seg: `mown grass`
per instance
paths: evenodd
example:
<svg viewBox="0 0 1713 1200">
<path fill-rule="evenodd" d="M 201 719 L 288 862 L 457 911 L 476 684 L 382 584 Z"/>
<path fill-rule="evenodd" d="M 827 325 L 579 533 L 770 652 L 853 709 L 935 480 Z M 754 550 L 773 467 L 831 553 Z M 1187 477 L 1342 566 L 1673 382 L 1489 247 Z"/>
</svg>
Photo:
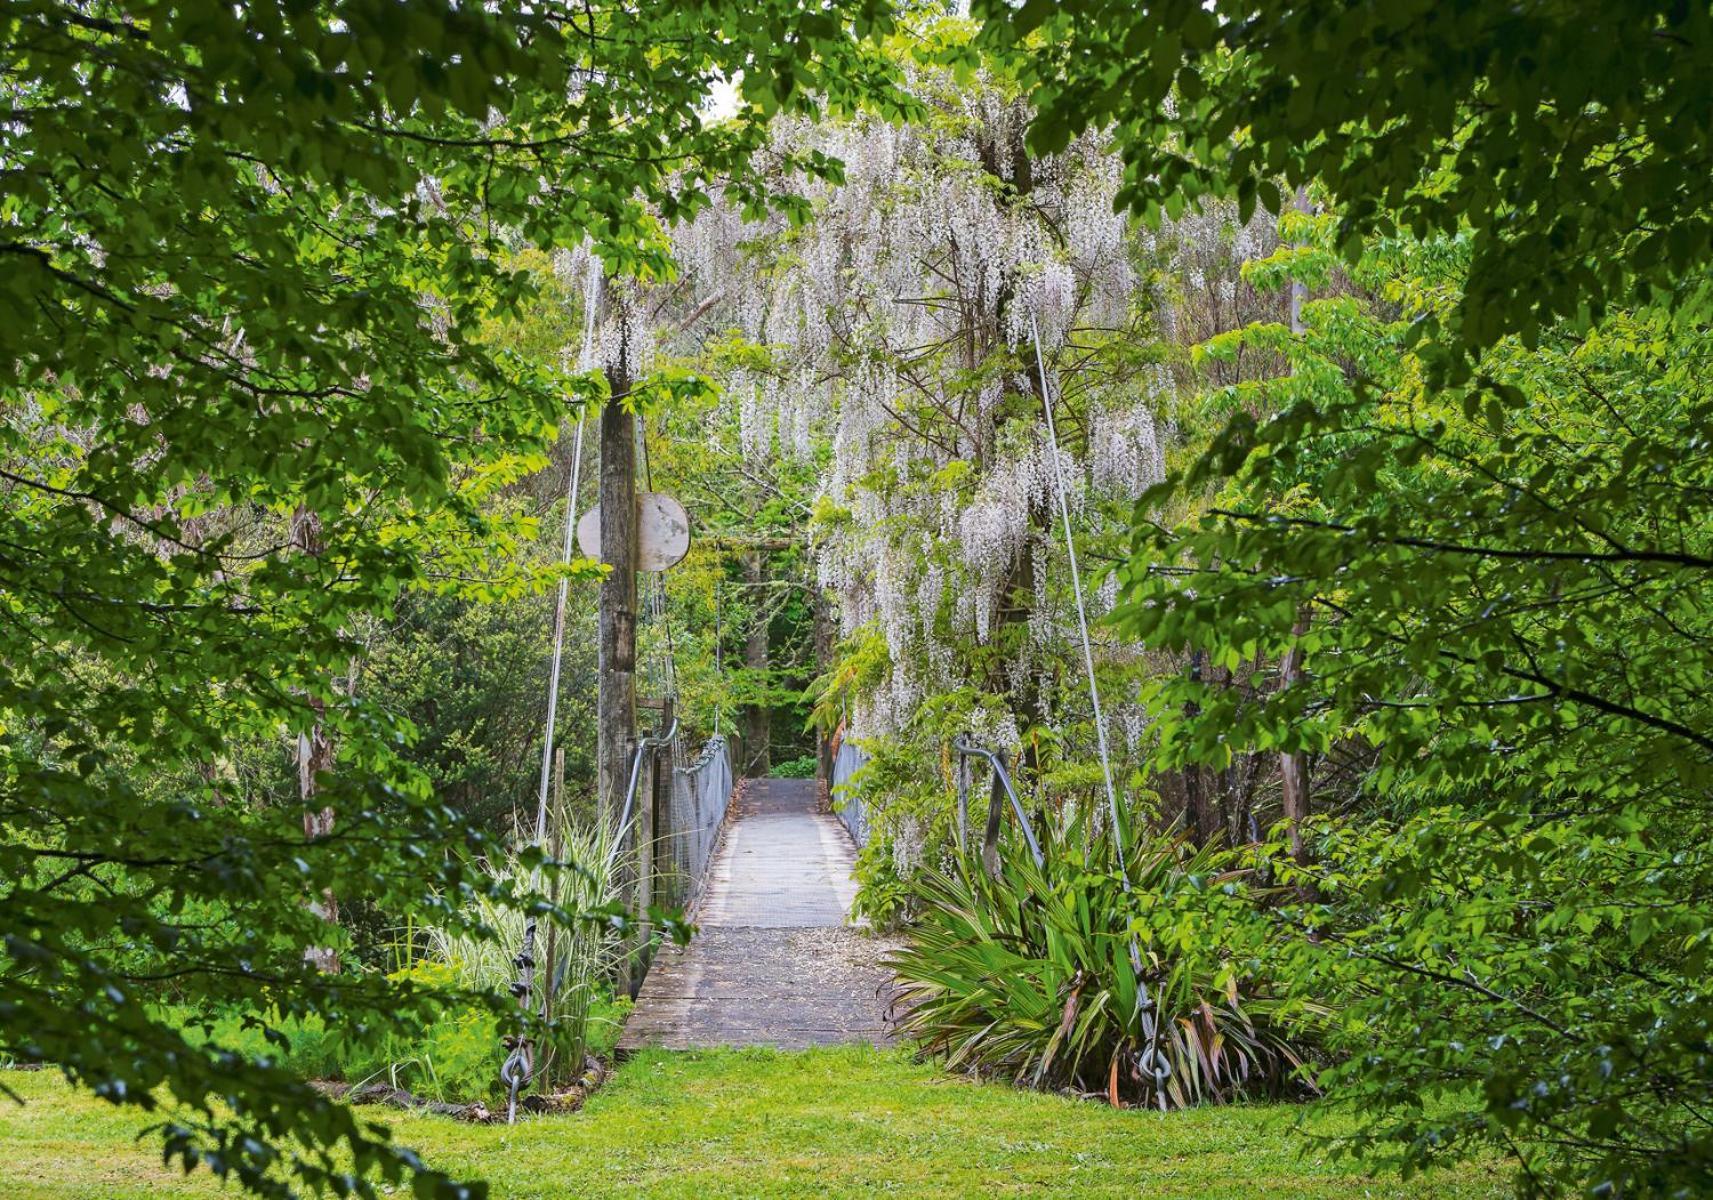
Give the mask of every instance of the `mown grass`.
<svg viewBox="0 0 1713 1200">
<path fill-rule="evenodd" d="M 455 1174 L 489 1179 L 495 1198 L 607 1196 L 677 1198 L 889 1195 L 931 1197 L 1060 1195 L 1165 1198 L 1308 1198 L 1497 1197 L 1510 1190 L 1503 1164 L 1488 1162 L 1404 1183 L 1331 1158 L 1315 1140 L 1340 1128 L 1326 1117 L 1310 1121 L 1308 1138 L 1292 1131 L 1300 1110 L 1266 1106 L 1207 1108 L 1172 1115 L 1114 1110 L 1086 1102 L 953 1078 L 897 1054 L 852 1048 L 801 1053 L 750 1051 L 644 1055 L 626 1064 L 579 1115 L 528 1118 L 513 1129 L 398 1114 L 387 1117 L 402 1140 Z M 8 1073 L 1 1080 L 27 1100 L 22 1108 L 0 1098 L 0 1192 L 9 1198 L 112 1198 L 237 1195 L 205 1175 L 183 1176 L 163 1168 L 152 1140 L 135 1136 L 148 1119 L 71 1090 L 54 1073 Z"/>
</svg>

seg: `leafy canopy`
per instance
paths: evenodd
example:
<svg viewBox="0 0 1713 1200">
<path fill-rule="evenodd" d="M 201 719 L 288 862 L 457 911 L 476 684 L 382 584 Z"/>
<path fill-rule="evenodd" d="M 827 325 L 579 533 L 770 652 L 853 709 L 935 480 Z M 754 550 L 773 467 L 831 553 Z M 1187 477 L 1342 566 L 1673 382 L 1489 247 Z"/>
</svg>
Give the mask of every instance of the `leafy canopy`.
<svg viewBox="0 0 1713 1200">
<path fill-rule="evenodd" d="M 1706 153 L 1713 131 L 1706 86 L 1713 12 L 1696 4 L 1151 3 L 982 4 L 982 42 L 1034 90 L 1033 148 L 1053 151 L 1084 128 L 1111 127 L 1127 158 L 1121 205 L 1170 219 L 1214 196 L 1280 213 L 1288 248 L 1248 268 L 1251 280 L 1301 289 L 1303 330 L 1268 321 L 1218 333 L 1197 352 L 1203 366 L 1273 357 L 1281 373 L 1205 390 L 1192 409 L 1207 433 L 1198 462 L 1138 509 L 1119 626 L 1151 648 L 1213 663 L 1213 676 L 1167 674 L 1146 684 L 1165 764 L 1226 766 L 1243 752 L 1299 755 L 1322 774 L 1311 867 L 1277 866 L 1302 889 L 1285 917 L 1317 931 L 1282 974 L 1343 1004 L 1351 1021 L 1323 1081 L 1367 1118 L 1357 1149 L 1388 1148 L 1416 1167 L 1487 1141 L 1512 1153 L 1532 1193 L 1694 1194 L 1707 1190 L 1706 855 L 1713 746 L 1707 691 L 1709 545 L 1705 267 L 1713 255 Z M 1156 525 L 1167 501 L 1191 515 Z"/>
<path fill-rule="evenodd" d="M 1353 765 L 1353 784 L 1317 786 L 1313 865 L 1274 864 L 1301 898 L 1267 919 L 1315 933 L 1283 945 L 1272 966 L 1306 997 L 1336 999 L 1341 1010 L 1320 1084 L 1363 1117 L 1353 1148 L 1398 1157 L 1415 1169 L 1492 1145 L 1517 1160 L 1529 1193 L 1700 1194 L 1709 1184 L 1707 1008 L 1713 767 L 1706 584 L 1713 562 L 1713 481 L 1700 446 L 1713 414 L 1703 369 L 1708 339 L 1659 314 L 1613 314 L 1586 334 L 1555 326 L 1531 349 L 1510 338 L 1483 356 L 1481 383 L 1438 390 L 1409 333 L 1425 313 L 1457 304 L 1472 252 L 1467 242 L 1377 242 L 1347 277 L 1336 275 L 1333 219 L 1296 216 L 1286 227 L 1297 244 L 1249 267 L 1252 277 L 1318 282 L 1327 293 L 1302 305 L 1303 332 L 1266 322 L 1218 335 L 1200 349 L 1210 359 L 1259 348 L 1280 355 L 1288 372 L 1209 393 L 1201 402 L 1219 429 L 1173 487 L 1203 501 L 1186 520 L 1157 525 L 1140 509 L 1116 623 L 1154 649 L 1199 653 L 1221 668 L 1304 656 L 1300 678 L 1259 674 L 1245 685 L 1167 673 L 1144 685 L 1160 730 L 1162 762 L 1226 767 L 1237 753 L 1299 753 L 1324 782 L 1334 761 Z"/>
<path fill-rule="evenodd" d="M 165 1129 L 167 1154 L 275 1195 L 303 1186 L 371 1194 L 373 1177 L 414 1177 L 417 1194 L 471 1195 L 268 1062 L 196 1043 L 158 1004 L 317 1016 L 354 1036 L 434 1015 L 433 990 L 354 969 L 319 975 L 304 963 L 305 947 L 351 948 L 307 903 L 354 897 L 394 921 L 425 913 L 451 923 L 472 890 L 496 886 L 460 865 L 485 846 L 400 758 L 413 730 L 374 706 L 356 681 L 360 633 L 411 591 L 503 576 L 514 533 L 482 500 L 536 466 L 566 407 L 602 395 L 601 385 L 486 340 L 483 331 L 530 300 L 538 284 L 511 251 L 591 242 L 612 272 L 648 275 L 670 270 L 661 224 L 701 207 L 713 182 L 755 207 L 789 203 L 748 168 L 771 112 L 898 105 L 870 38 L 891 28 L 890 6 L 869 0 L 834 7 L 777 0 L 647 6 L 417 2 L 110 3 L 7 0 L 0 5 L 0 362 L 0 1022 L 0 1053 L 59 1068 L 117 1103 L 186 1105 Z M 255 805 L 230 766 L 242 748 L 299 742 L 316 771 L 303 781 L 334 826 L 306 839 L 302 808 Z M 741 106 L 723 122 L 705 115 L 714 83 L 741 77 Z M 825 157 L 805 156 L 803 171 L 836 172 Z"/>
<path fill-rule="evenodd" d="M 1713 12 L 1704 4 L 1657 0 L 1620 4 L 1591 0 L 1526 5 L 1395 0 L 1383 3 L 1202 0 L 1028 0 L 1021 4 L 977 0 L 984 46 L 1012 64 L 1037 103 L 1030 144 L 1039 152 L 1059 151 L 1081 129 L 1111 125 L 1128 161 L 1121 201 L 1140 212 L 1176 214 L 1208 194 L 1233 195 L 1245 206 L 1281 210 L 1281 186 L 1317 184 L 1340 200 L 1340 245 L 1354 255 L 1364 235 L 1403 229 L 1419 237 L 1468 229 L 1474 234 L 1468 281 L 1446 323 L 1459 345 L 1478 350 L 1513 332 L 1531 342 L 1558 318 L 1585 318 L 1668 294 L 1704 313 L 1710 297 L 1694 270 L 1713 260 L 1713 181 L 1704 162 L 1713 134 Z"/>
</svg>

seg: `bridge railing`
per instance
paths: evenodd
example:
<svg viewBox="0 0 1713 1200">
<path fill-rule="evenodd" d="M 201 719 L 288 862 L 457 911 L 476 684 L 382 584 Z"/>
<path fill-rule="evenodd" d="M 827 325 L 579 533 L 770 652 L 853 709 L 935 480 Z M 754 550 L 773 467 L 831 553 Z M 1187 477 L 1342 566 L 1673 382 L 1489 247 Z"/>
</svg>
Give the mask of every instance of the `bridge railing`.
<svg viewBox="0 0 1713 1200">
<path fill-rule="evenodd" d="M 624 859 L 625 894 L 640 918 L 649 906 L 688 908 L 699 895 L 734 791 L 733 757 L 728 739 L 718 735 L 710 738 L 693 758 L 689 757 L 675 722 L 666 733 L 641 739 L 634 750 L 627 791 L 619 813 L 613 855 Z"/>
<path fill-rule="evenodd" d="M 672 763 L 667 828 L 656 839 L 667 869 L 665 873 L 684 882 L 683 894 L 675 901 L 685 905 L 693 903 L 702 890 L 719 833 L 728 810 L 734 786 L 734 770 L 730 746 L 725 738 L 717 735 L 710 739 L 696 757 L 685 764 Z"/>
<path fill-rule="evenodd" d="M 1043 854 L 1030 821 L 1013 784 L 1004 753 L 981 745 L 966 732 L 953 740 L 952 747 L 959 759 L 958 784 L 958 833 L 960 849 L 968 848 L 968 804 L 970 777 L 968 767 L 972 759 L 985 762 L 991 768 L 991 788 L 982 841 L 982 860 L 990 874 L 998 874 L 998 843 L 1004 805 L 1008 802 L 1036 865 L 1043 865 Z"/>
<path fill-rule="evenodd" d="M 852 783 L 853 778 L 867 760 L 867 756 L 850 739 L 841 742 L 834 759 L 830 787 L 830 800 L 835 813 L 850 833 L 858 848 L 865 847 L 870 837 L 869 815 L 859 790 Z"/>
<path fill-rule="evenodd" d="M 1003 806 L 1009 805 L 1033 857 L 1039 863 L 1043 855 L 1026 812 L 1018 796 L 1003 752 L 983 746 L 965 733 L 954 740 L 952 748 L 957 758 L 957 831 L 960 848 L 967 845 L 969 828 L 969 796 L 972 780 L 971 764 L 977 762 L 985 763 L 991 771 L 990 801 L 983 836 L 984 861 L 993 860 Z M 842 741 L 834 758 L 830 789 L 833 809 L 859 848 L 867 845 L 871 835 L 871 815 L 860 789 L 852 781 L 869 758 L 850 740 Z"/>
<path fill-rule="evenodd" d="M 636 746 L 613 847 L 619 881 L 618 893 L 638 924 L 627 961 L 625 985 L 634 996 L 647 972 L 657 945 L 649 909 L 690 911 L 701 893 L 734 789 L 734 756 L 728 739 L 715 735 L 689 760 L 677 723 L 671 721 L 665 733 L 641 739 Z"/>
</svg>

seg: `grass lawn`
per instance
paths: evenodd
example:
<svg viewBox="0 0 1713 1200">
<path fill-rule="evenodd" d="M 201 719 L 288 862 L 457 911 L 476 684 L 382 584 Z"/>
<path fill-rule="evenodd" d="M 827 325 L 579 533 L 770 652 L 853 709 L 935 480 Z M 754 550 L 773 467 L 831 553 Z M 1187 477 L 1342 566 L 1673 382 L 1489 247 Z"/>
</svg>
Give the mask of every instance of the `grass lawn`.
<svg viewBox="0 0 1713 1200">
<path fill-rule="evenodd" d="M 1129 1111 L 956 1079 L 895 1053 L 841 1049 L 806 1053 L 743 1051 L 641 1056 L 627 1064 L 579 1115 L 528 1118 L 517 1127 L 465 1125 L 434 1117 L 390 1116 L 400 1139 L 462 1178 L 486 1177 L 497 1200 L 532 1197 L 914 1196 L 935 1197 L 1034 1195 L 1221 1198 L 1494 1197 L 1509 1194 L 1505 1168 L 1492 1162 L 1404 1183 L 1332 1161 L 1290 1130 L 1298 1110 L 1278 1107 L 1211 1108 L 1170 1115 Z M 200 1173 L 188 1179 L 162 1168 L 153 1140 L 134 1137 L 149 1118 L 72 1091 L 51 1072 L 8 1073 L 3 1081 L 28 1101 L 22 1109 L 0 1098 L 0 1194 L 7 1199 L 238 1195 Z M 1335 1133 L 1337 1126 L 1318 1119 L 1314 1131 Z"/>
</svg>

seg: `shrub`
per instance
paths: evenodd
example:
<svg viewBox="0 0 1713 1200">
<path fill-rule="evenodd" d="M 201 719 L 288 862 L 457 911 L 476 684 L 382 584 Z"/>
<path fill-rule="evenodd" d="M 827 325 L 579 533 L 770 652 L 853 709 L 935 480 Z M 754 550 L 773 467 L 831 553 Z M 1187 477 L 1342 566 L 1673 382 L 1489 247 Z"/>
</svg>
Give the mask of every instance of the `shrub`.
<svg viewBox="0 0 1713 1200">
<path fill-rule="evenodd" d="M 1372 1154 L 1392 1151 L 1413 1172 L 1501 1146 L 1516 1160 L 1522 1193 L 1543 1196 L 1680 1197 L 1713 1195 L 1713 1052 L 1708 1035 L 1710 921 L 1684 897 L 1706 894 L 1711 865 L 1680 850 L 1640 813 L 1612 817 L 1569 812 L 1530 815 L 1450 804 L 1428 807 L 1399 822 L 1324 822 L 1317 843 L 1320 860 L 1302 873 L 1310 894 L 1287 919 L 1322 934 L 1284 944 L 1279 971 L 1301 992 L 1336 998 L 1343 1019 L 1326 1034 L 1329 1059 L 1319 1079 L 1331 1102 L 1355 1115 L 1354 1129 L 1334 1150 Z"/>
<path fill-rule="evenodd" d="M 818 757 L 813 754 L 807 754 L 799 757 L 772 763 L 770 777 L 788 779 L 806 779 L 815 777 L 818 769 Z"/>
<path fill-rule="evenodd" d="M 538 926 L 536 1004 L 541 1005 L 543 988 L 552 981 L 552 1035 L 547 1045 L 538 1049 L 537 1075 L 549 1081 L 573 1079 L 582 1073 L 588 1053 L 608 1049 L 617 1037 L 609 982 L 625 952 L 619 929 L 601 916 L 616 911 L 620 862 L 613 854 L 613 838 L 603 821 L 581 823 L 565 820 L 557 837 L 564 859 L 571 864 L 547 889 L 564 909 L 589 916 L 573 925 L 553 927 L 545 920 Z M 467 991 L 505 994 L 516 977 L 514 958 L 522 944 L 527 916 L 520 909 L 490 902 L 477 893 L 480 923 L 496 936 L 481 938 L 433 927 L 426 932 L 434 961 L 445 965 L 457 985 Z M 499 881 L 533 889 L 531 870 L 515 851 L 505 859 L 489 863 L 487 870 Z M 491 1072 L 498 1073 L 499 1057 L 490 1058 Z"/>
<path fill-rule="evenodd" d="M 1256 969 L 1269 932 L 1230 853 L 1190 848 L 1180 839 L 1148 835 L 1133 849 L 1129 892 L 1116 872 L 1084 855 L 1084 825 L 1074 821 L 1071 828 L 1048 836 L 1042 868 L 1019 846 L 1003 847 L 998 878 L 988 876 L 972 856 L 962 857 L 953 873 L 923 869 L 917 880 L 923 914 L 890 964 L 903 983 L 901 1031 L 921 1039 L 921 1050 L 957 1065 L 1005 1075 L 1019 1083 L 1105 1094 L 1114 1104 L 1146 1100 L 1166 1108 L 1307 1090 L 1303 1051 L 1283 1032 L 1286 1014 L 1318 1016 L 1313 1004 L 1285 1001 Z M 1157 1044 L 1170 1071 L 1159 1094 L 1144 1088 L 1137 963 L 1161 1017 Z"/>
<path fill-rule="evenodd" d="M 501 1029 L 495 1008 L 479 996 L 456 1001 L 456 974 L 444 964 L 425 962 L 387 976 L 389 982 L 427 990 L 448 998 L 433 1020 L 403 1028 L 370 1028 L 327 1023 L 318 1015 L 282 1018 L 276 1012 L 264 1015 L 229 1009 L 208 1013 L 179 1005 L 160 1009 L 163 1018 L 187 1030 L 196 1044 L 214 1046 L 251 1060 L 269 1060 L 301 1079 L 338 1079 L 354 1085 L 381 1081 L 425 1098 L 453 1102 L 496 1098 Z"/>
<path fill-rule="evenodd" d="M 951 870 L 952 860 L 947 850 L 955 844 L 956 829 L 944 781 L 938 772 L 924 769 L 921 741 L 887 737 L 861 740 L 864 757 L 854 774 L 832 794 L 836 806 L 861 805 L 869 836 L 859 853 L 854 874 L 860 884 L 852 913 L 882 929 L 909 924 L 922 900 L 916 881 L 925 863 Z"/>
</svg>

